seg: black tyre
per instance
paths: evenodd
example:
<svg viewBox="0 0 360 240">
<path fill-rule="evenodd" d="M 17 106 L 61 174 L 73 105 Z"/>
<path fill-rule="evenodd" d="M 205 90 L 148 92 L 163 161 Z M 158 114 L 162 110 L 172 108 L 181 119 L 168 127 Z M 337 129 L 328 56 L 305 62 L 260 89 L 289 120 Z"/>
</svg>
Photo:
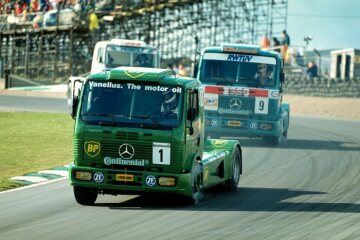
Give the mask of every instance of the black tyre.
<svg viewBox="0 0 360 240">
<path fill-rule="evenodd" d="M 90 188 L 86 188 L 74 186 L 74 195 L 76 200 L 79 204 L 84 205 L 90 206 L 94 205 L 98 195 L 98 191 L 95 189 Z"/>
<path fill-rule="evenodd" d="M 203 197 L 202 193 L 203 187 L 203 168 L 201 164 L 197 164 L 193 166 L 192 173 L 193 171 L 192 184 L 191 188 L 192 190 L 192 195 L 186 197 L 185 202 L 187 204 L 195 204 Z"/>
<path fill-rule="evenodd" d="M 270 136 L 264 136 L 263 139 L 268 145 L 275 146 L 279 146 L 282 141 L 282 136 L 278 137 Z"/>
<path fill-rule="evenodd" d="M 240 180 L 241 166 L 241 156 L 240 152 L 238 148 L 236 148 L 233 158 L 231 168 L 231 174 L 230 179 L 228 179 L 225 183 L 225 190 L 230 192 L 234 192 L 237 190 L 238 184 Z"/>
</svg>

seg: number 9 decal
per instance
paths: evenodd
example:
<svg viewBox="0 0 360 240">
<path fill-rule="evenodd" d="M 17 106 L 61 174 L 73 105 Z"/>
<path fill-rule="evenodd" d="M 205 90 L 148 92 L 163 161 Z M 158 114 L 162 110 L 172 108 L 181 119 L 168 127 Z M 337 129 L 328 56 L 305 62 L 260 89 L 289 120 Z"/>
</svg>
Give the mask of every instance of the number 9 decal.
<svg viewBox="0 0 360 240">
<path fill-rule="evenodd" d="M 266 98 L 257 97 L 255 100 L 255 107 L 254 112 L 257 114 L 268 114 L 268 108 L 269 100 L 270 99 Z"/>
</svg>

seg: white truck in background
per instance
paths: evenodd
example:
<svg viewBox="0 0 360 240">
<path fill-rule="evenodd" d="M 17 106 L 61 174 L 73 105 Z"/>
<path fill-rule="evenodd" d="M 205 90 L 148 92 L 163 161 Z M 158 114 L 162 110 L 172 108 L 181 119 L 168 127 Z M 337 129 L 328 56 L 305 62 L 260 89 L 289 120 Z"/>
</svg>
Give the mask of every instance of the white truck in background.
<svg viewBox="0 0 360 240">
<path fill-rule="evenodd" d="M 103 71 L 107 71 L 120 66 L 141 67 L 160 68 L 160 55 L 158 50 L 155 46 L 147 45 L 144 41 L 121 39 L 113 39 L 108 41 L 100 41 L 96 43 L 93 54 L 90 74 L 95 74 Z M 79 91 L 73 91 L 73 88 L 80 89 L 82 85 L 82 83 L 89 73 L 81 76 L 70 76 L 68 83 L 67 94 L 67 101 L 69 108 L 72 104 L 73 94 Z"/>
</svg>

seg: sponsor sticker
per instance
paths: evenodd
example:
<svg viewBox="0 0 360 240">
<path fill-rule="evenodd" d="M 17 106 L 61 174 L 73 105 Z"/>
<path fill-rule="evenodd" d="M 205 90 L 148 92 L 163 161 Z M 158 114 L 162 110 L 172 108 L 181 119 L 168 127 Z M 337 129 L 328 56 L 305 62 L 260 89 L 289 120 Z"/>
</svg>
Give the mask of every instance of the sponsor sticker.
<svg viewBox="0 0 360 240">
<path fill-rule="evenodd" d="M 220 125 L 220 123 L 218 119 L 212 119 L 211 122 L 211 126 L 215 127 L 219 127 Z"/>
<path fill-rule="evenodd" d="M 104 160 L 104 164 L 107 165 L 119 165 L 136 166 L 145 166 L 149 164 L 149 160 L 145 160 L 129 159 L 115 158 L 109 157 L 105 157 Z"/>
<path fill-rule="evenodd" d="M 218 94 L 205 94 L 204 99 L 204 106 L 206 110 L 210 110 L 215 111 L 218 109 Z"/>
<path fill-rule="evenodd" d="M 275 90 L 271 91 L 270 92 L 270 97 L 273 98 L 278 98 L 279 96 L 279 91 Z"/>
<path fill-rule="evenodd" d="M 146 182 L 146 186 L 147 185 L 150 187 L 152 187 L 156 185 L 156 178 L 154 176 L 150 175 L 148 177 L 147 175 L 145 182 Z"/>
<path fill-rule="evenodd" d="M 90 142 L 85 142 L 84 144 L 84 148 L 85 152 L 88 156 L 93 157 L 97 156 L 100 152 L 101 148 L 101 146 L 99 142 L 89 141 Z"/>
<path fill-rule="evenodd" d="M 99 172 L 95 172 L 97 173 L 94 173 L 93 178 L 95 182 L 100 183 L 104 181 L 104 177 L 103 173 Z"/>
<path fill-rule="evenodd" d="M 236 127 L 240 127 L 241 126 L 241 122 L 239 121 L 228 121 L 228 126 Z"/>
<path fill-rule="evenodd" d="M 211 142 L 213 146 L 217 147 L 221 147 L 227 144 L 228 142 L 228 140 L 224 140 L 216 139 L 217 140 L 212 140 L 212 142 Z"/>
<path fill-rule="evenodd" d="M 249 126 L 250 128 L 250 129 L 254 130 L 258 129 L 258 123 L 256 122 L 251 122 Z"/>
</svg>

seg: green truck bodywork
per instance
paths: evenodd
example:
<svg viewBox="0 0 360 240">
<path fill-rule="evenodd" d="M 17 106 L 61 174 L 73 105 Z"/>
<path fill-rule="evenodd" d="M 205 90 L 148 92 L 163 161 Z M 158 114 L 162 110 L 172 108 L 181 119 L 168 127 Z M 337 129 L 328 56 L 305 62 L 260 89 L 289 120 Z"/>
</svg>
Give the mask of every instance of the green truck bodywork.
<svg viewBox="0 0 360 240">
<path fill-rule="evenodd" d="M 242 169 L 242 154 L 239 142 L 234 140 L 210 139 L 204 139 L 204 123 L 203 94 L 201 84 L 196 79 L 174 77 L 171 70 L 144 68 L 119 67 L 110 71 L 88 76 L 80 92 L 74 97 L 72 115 L 75 120 L 74 135 L 74 161 L 69 171 L 71 184 L 74 188 L 75 199 L 82 205 L 93 205 L 99 193 L 104 194 L 142 193 L 151 192 L 173 193 L 182 195 L 193 203 L 201 190 L 217 185 L 223 185 L 228 191 L 236 191 Z M 177 100 L 177 114 L 166 115 L 162 112 L 164 99 L 167 94 L 173 94 Z"/>
<path fill-rule="evenodd" d="M 290 107 L 289 104 L 282 102 L 282 86 L 284 81 L 283 66 L 283 60 L 278 52 L 261 50 L 258 46 L 235 44 L 223 44 L 222 46 L 205 48 L 202 52 L 197 72 L 197 79 L 201 82 L 204 87 L 205 127 L 206 136 L 215 137 L 239 137 L 244 136 L 257 137 L 261 137 L 269 143 L 277 145 L 286 140 L 289 126 Z"/>
</svg>

